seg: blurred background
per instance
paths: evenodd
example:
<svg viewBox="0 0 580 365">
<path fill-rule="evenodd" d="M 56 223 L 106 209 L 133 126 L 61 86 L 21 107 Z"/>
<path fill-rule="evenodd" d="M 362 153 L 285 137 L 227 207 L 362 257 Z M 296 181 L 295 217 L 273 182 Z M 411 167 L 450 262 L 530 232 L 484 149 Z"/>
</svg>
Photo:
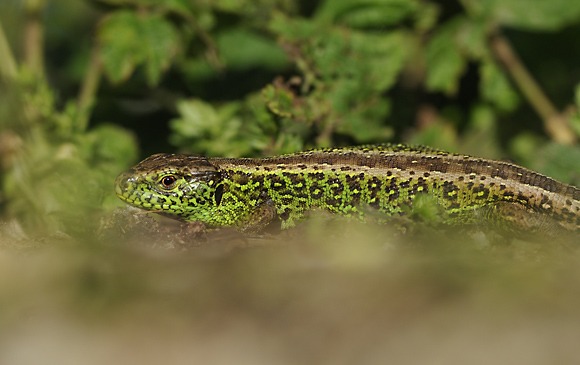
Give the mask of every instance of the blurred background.
<svg viewBox="0 0 580 365">
<path fill-rule="evenodd" d="M 0 11 L 0 362 L 8 364 L 49 363 L 158 362 L 275 363 L 289 362 L 344 363 L 383 363 L 388 360 L 437 363 L 522 362 L 533 364 L 577 362 L 579 268 L 577 248 L 545 242 L 493 243 L 451 234 L 414 241 L 386 242 L 381 227 L 308 224 L 298 236 L 272 240 L 253 248 L 241 237 L 205 237 L 181 246 L 162 234 L 126 237 L 141 228 L 111 212 L 124 205 L 113 195 L 115 175 L 154 152 L 184 152 L 215 156 L 266 156 L 319 147 L 395 142 L 427 145 L 450 151 L 512 161 L 576 186 L 580 185 L 580 2 L 561 0 L 367 0 L 1 0 Z"/>
</svg>

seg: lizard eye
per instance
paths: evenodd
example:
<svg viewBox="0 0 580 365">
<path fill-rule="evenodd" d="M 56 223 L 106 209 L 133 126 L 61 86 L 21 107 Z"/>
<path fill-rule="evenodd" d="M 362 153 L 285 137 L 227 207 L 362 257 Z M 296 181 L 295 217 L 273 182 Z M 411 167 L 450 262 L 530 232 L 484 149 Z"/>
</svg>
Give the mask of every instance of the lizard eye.
<svg viewBox="0 0 580 365">
<path fill-rule="evenodd" d="M 162 177 L 159 182 L 162 186 L 162 187 L 167 189 L 172 188 L 177 180 L 177 178 L 173 175 L 169 175 Z"/>
</svg>

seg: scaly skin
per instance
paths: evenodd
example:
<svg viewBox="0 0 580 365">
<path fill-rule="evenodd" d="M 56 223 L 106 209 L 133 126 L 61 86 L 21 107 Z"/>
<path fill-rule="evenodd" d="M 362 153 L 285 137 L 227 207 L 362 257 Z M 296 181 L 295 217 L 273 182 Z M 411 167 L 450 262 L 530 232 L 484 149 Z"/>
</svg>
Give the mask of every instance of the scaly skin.
<svg viewBox="0 0 580 365">
<path fill-rule="evenodd" d="M 580 190 L 519 166 L 510 163 L 454 154 L 423 147 L 416 148 L 403 145 L 380 145 L 318 150 L 267 158 L 209 158 L 176 154 L 158 154 L 151 156 L 117 178 L 116 193 L 124 201 L 137 207 L 166 214 L 188 221 L 200 221 L 210 227 L 233 226 L 241 230 L 259 230 L 275 219 L 281 219 L 283 228 L 291 227 L 310 210 L 317 208 L 336 213 L 364 218 L 374 208 L 386 216 L 401 215 L 408 211 L 417 195 L 424 194 L 432 197 L 442 209 L 444 223 L 476 223 L 483 220 L 527 231 L 580 231 Z"/>
</svg>

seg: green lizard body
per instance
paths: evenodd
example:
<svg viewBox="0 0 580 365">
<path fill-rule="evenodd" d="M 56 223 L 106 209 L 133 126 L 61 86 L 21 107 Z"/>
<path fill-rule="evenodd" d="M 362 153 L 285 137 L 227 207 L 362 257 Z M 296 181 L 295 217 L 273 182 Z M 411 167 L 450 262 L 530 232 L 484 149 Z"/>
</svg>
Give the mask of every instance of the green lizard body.
<svg viewBox="0 0 580 365">
<path fill-rule="evenodd" d="M 241 230 L 262 228 L 275 219 L 281 220 L 283 228 L 291 227 L 311 209 L 321 209 L 336 213 L 364 218 L 373 209 L 387 216 L 400 215 L 408 212 L 416 197 L 423 194 L 432 197 L 445 215 L 444 223 L 472 223 L 481 220 L 505 222 L 523 229 L 580 231 L 580 190 L 514 164 L 450 153 L 422 147 L 414 148 L 403 145 L 380 145 L 332 149 L 316 150 L 268 158 L 212 158 L 175 154 L 159 154 L 151 156 L 117 178 L 116 193 L 124 201 L 137 207 L 170 215 L 188 221 L 200 221 L 210 227 L 233 226 Z"/>
</svg>

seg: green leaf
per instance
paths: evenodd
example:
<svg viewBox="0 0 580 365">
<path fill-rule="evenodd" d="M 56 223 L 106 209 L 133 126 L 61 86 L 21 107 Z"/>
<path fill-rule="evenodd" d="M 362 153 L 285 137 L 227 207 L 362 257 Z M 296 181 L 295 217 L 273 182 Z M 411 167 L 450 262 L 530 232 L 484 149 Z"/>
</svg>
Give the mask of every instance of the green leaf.
<svg viewBox="0 0 580 365">
<path fill-rule="evenodd" d="M 119 11 L 108 16 L 102 23 L 100 27 L 98 36 L 101 47 L 101 57 L 105 72 L 112 82 L 117 83 L 124 81 L 132 74 L 136 66 L 144 60 L 143 54 L 140 48 L 140 37 L 139 20 L 133 12 L 127 11 Z"/>
<path fill-rule="evenodd" d="M 436 24 L 439 16 L 440 10 L 438 5 L 433 3 L 423 2 L 420 7 L 420 11 L 415 12 L 415 28 L 421 32 L 430 31 Z"/>
<path fill-rule="evenodd" d="M 256 123 L 246 123 L 240 116 L 241 105 L 239 102 L 227 103 L 219 106 L 215 106 L 198 99 L 189 99 L 178 102 L 177 106 L 180 116 L 170 122 L 172 133 L 169 140 L 175 145 L 186 151 L 193 151 L 215 156 L 245 156 L 250 155 L 256 150 L 264 148 L 264 139 L 267 138 Z"/>
<path fill-rule="evenodd" d="M 316 35 L 321 35 L 319 34 L 327 28 L 312 21 L 300 18 L 293 18 L 281 13 L 274 13 L 269 24 L 269 30 L 287 41 L 296 41 L 306 39 L 310 39 Z"/>
<path fill-rule="evenodd" d="M 283 49 L 279 47 L 275 41 L 258 33 L 238 28 L 232 30 L 226 31 L 218 35 L 216 40 L 220 55 L 229 69 L 238 70 L 244 70 L 260 67 L 273 70 L 279 70 L 287 65 L 288 59 Z"/>
<path fill-rule="evenodd" d="M 156 15 L 148 17 L 142 18 L 141 25 L 142 45 L 144 54 L 146 73 L 148 84 L 152 86 L 158 83 L 162 74 L 168 69 L 179 48 L 179 36 L 171 24 L 161 17 Z"/>
<path fill-rule="evenodd" d="M 340 122 L 335 131 L 351 136 L 357 143 L 366 143 L 389 140 L 393 137 L 394 133 L 393 129 L 385 123 L 385 118 L 391 113 L 391 104 L 389 99 L 383 98 L 375 97 L 364 100 L 364 107 L 359 106 L 349 111 L 343 111 L 339 114 Z M 347 94 L 344 98 L 349 98 Z"/>
<path fill-rule="evenodd" d="M 488 41 L 488 25 L 486 19 L 473 18 L 468 19 L 462 19 L 458 21 L 455 36 L 456 43 L 460 49 L 468 56 L 473 59 L 481 59 L 489 54 Z"/>
<path fill-rule="evenodd" d="M 559 180 L 577 185 L 580 183 L 580 147 L 576 145 L 564 145 L 553 142 L 549 142 L 544 148 L 539 151 L 536 151 L 538 158 L 537 163 L 532 167 L 541 171 L 547 175 Z"/>
<path fill-rule="evenodd" d="M 576 134 L 576 135 L 580 137 L 580 83 L 576 85 L 575 90 L 574 98 L 575 106 L 575 111 L 573 115 L 571 115 L 569 120 L 571 128 L 573 129 Z"/>
<path fill-rule="evenodd" d="M 441 117 L 439 117 L 425 127 L 419 130 L 407 139 L 410 144 L 430 146 L 440 148 L 447 151 L 458 151 L 458 138 L 457 131 L 451 123 Z"/>
<path fill-rule="evenodd" d="M 564 145 L 553 142 L 546 143 L 529 135 L 521 135 L 511 141 L 511 148 L 524 165 L 558 180 L 576 185 L 580 183 L 580 147 L 573 145 Z"/>
<path fill-rule="evenodd" d="M 191 2 L 188 0 L 165 0 L 161 1 L 157 0 L 150 0 L 158 4 L 162 3 L 165 8 L 173 12 L 183 15 L 191 15 L 192 11 L 191 6 Z"/>
<path fill-rule="evenodd" d="M 569 120 L 570 126 L 575 133 L 577 137 L 580 137 L 580 115 L 577 111 L 575 114 L 569 117 Z"/>
<path fill-rule="evenodd" d="M 472 155 L 490 158 L 502 158 L 501 150 L 497 136 L 498 125 L 497 121 L 496 110 L 490 105 L 486 103 L 478 103 L 470 108 L 469 123 L 458 144 L 458 150 Z"/>
<path fill-rule="evenodd" d="M 179 37 L 173 26 L 159 15 L 153 14 L 139 14 L 125 10 L 112 13 L 101 24 L 98 35 L 101 46 L 101 57 L 105 72 L 112 82 L 117 83 L 122 82 L 129 78 L 137 66 L 144 64 L 147 80 L 150 86 L 158 83 L 162 73 L 168 68 L 179 47 Z"/>
<path fill-rule="evenodd" d="M 491 59 L 480 65 L 481 80 L 480 85 L 480 91 L 484 99 L 491 102 L 501 110 L 506 111 L 513 111 L 517 106 L 519 102 L 519 97 L 504 74 Z"/>
<path fill-rule="evenodd" d="M 82 137 L 82 148 L 86 150 L 86 154 L 90 161 L 98 161 L 101 163 L 111 164 L 117 172 L 118 171 L 135 162 L 138 157 L 137 141 L 134 135 L 128 131 L 118 126 L 109 124 L 102 124 L 90 130 L 90 131 Z"/>
<path fill-rule="evenodd" d="M 487 0 L 486 4 L 490 9 L 492 15 L 495 20 L 502 25 L 522 29 L 535 30 L 554 31 L 562 28 L 566 26 L 580 22 L 580 1 L 560 0 Z"/>
<path fill-rule="evenodd" d="M 284 118 L 291 118 L 293 115 L 295 100 L 295 96 L 286 88 L 279 85 L 268 85 L 262 90 L 262 94 L 265 100 L 266 106 L 270 112 L 277 116 Z"/>
<path fill-rule="evenodd" d="M 444 220 L 445 214 L 441 205 L 433 195 L 423 193 L 419 193 L 414 200 L 412 207 L 406 207 L 403 209 L 408 209 L 408 214 L 415 219 L 426 222 L 433 223 L 441 222 Z"/>
<path fill-rule="evenodd" d="M 315 17 L 321 20 L 344 24 L 355 28 L 378 27 L 383 27 L 392 25 L 400 22 L 414 13 L 418 9 L 419 5 L 416 1 L 406 0 L 368 0 L 364 1 L 352 0 L 326 0 L 318 9 Z"/>
<path fill-rule="evenodd" d="M 180 101 L 177 106 L 181 119 L 173 120 L 172 125 L 178 132 L 181 137 L 201 137 L 214 134 L 217 132 L 214 128 L 219 128 L 220 121 L 217 112 L 213 106 L 201 100 L 193 99 Z"/>
<path fill-rule="evenodd" d="M 531 168 L 531 165 L 537 157 L 537 153 L 545 142 L 540 137 L 529 132 L 525 132 L 517 135 L 512 138 L 509 143 L 509 150 L 511 155 L 515 157 L 518 162 L 523 165 Z"/>
<path fill-rule="evenodd" d="M 433 91 L 441 91 L 447 94 L 456 94 L 459 83 L 459 79 L 463 72 L 466 66 L 466 60 L 455 41 L 456 34 L 461 24 L 461 19 L 455 19 L 442 26 L 428 44 L 426 53 L 427 71 L 427 75 L 426 84 L 427 88 Z"/>
<path fill-rule="evenodd" d="M 368 81 L 371 88 L 376 91 L 385 91 L 394 85 L 403 67 L 408 56 L 408 46 L 411 40 L 401 32 L 393 32 L 385 34 L 381 34 L 359 33 L 357 32 L 353 34 L 352 44 L 353 52 L 352 59 L 358 61 L 361 67 L 367 67 L 365 81 Z"/>
<path fill-rule="evenodd" d="M 291 103 L 278 101 L 276 111 L 282 106 L 291 107 L 288 113 L 296 120 L 312 122 L 319 132 L 317 142 L 326 145 L 332 143 L 332 134 L 339 133 L 360 142 L 383 141 L 393 136 L 393 130 L 385 124 L 386 118 L 391 111 L 390 100 L 382 94 L 394 86 L 409 56 L 409 48 L 413 46 L 414 38 L 404 31 L 376 32 L 357 30 L 330 24 L 314 24 L 299 20 L 277 17 L 271 24 L 273 31 L 281 35 L 289 44 L 290 53 L 303 75 L 303 90 L 311 90 L 305 96 L 300 95 Z"/>
<path fill-rule="evenodd" d="M 161 9 L 185 15 L 191 13 L 190 2 L 187 0 L 97 0 L 100 2 L 111 5 L 120 6 L 131 6 L 143 8 L 144 7 L 148 7 Z"/>
</svg>

